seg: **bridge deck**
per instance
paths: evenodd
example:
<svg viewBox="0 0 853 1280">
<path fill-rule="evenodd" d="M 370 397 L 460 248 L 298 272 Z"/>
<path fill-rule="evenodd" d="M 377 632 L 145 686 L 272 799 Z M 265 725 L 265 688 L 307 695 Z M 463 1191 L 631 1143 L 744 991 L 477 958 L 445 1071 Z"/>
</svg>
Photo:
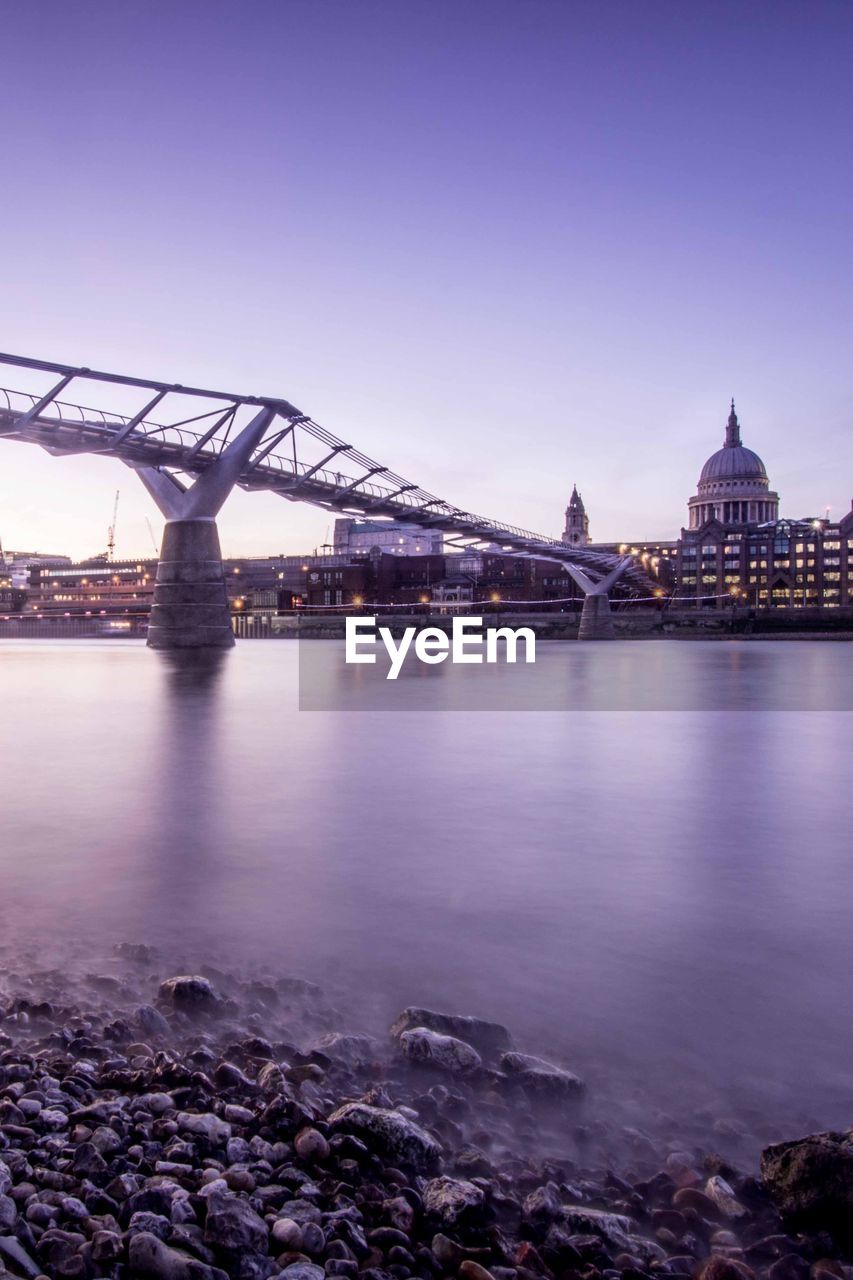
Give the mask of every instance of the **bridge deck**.
<svg viewBox="0 0 853 1280">
<path fill-rule="evenodd" d="M 154 467 L 176 478 L 198 476 L 218 458 L 240 418 L 251 406 L 264 405 L 275 411 L 271 426 L 237 481 L 243 489 L 271 491 L 291 501 L 307 502 L 336 513 L 399 521 L 442 532 L 459 546 L 497 547 L 507 555 L 536 557 L 578 567 L 595 580 L 607 576 L 623 558 L 588 548 L 576 548 L 528 530 L 462 510 L 410 482 L 330 433 L 286 400 L 228 394 L 81 369 L 21 357 L 0 355 L 0 364 L 61 375 L 61 381 L 43 394 L 0 388 L 0 437 L 36 444 L 57 456 L 85 453 L 112 455 L 133 468 Z M 70 382 L 77 379 L 157 393 L 133 415 L 92 408 L 58 398 Z M 210 408 L 173 421 L 154 420 L 164 418 L 167 404 L 188 396 L 210 404 Z M 637 591 L 648 593 L 654 585 L 636 561 L 623 575 Z"/>
</svg>

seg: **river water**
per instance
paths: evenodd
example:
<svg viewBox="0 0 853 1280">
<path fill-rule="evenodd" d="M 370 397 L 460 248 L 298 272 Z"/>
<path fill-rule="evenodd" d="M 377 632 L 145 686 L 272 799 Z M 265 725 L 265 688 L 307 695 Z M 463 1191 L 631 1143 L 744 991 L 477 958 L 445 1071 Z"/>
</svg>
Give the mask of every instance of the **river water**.
<svg viewBox="0 0 853 1280">
<path fill-rule="evenodd" d="M 60 960 L 65 952 L 100 958 L 117 940 L 152 942 L 177 963 L 234 966 L 257 962 L 329 983 L 352 1024 L 379 1026 L 406 1003 L 432 1005 L 504 1020 L 528 1049 L 556 1055 L 589 1077 L 603 1097 L 631 1098 L 639 1110 L 665 1106 L 744 1126 L 758 1141 L 815 1126 L 847 1126 L 853 1081 L 851 785 L 851 726 L 850 689 L 853 646 L 816 642 L 643 642 L 601 646 L 550 645 L 535 667 L 517 670 L 510 679 L 536 683 L 544 706 L 571 662 L 615 662 L 625 683 L 658 690 L 646 710 L 454 711 L 453 682 L 465 678 L 459 668 L 432 669 L 443 712 L 428 712 L 402 688 L 394 712 L 297 709 L 297 642 L 244 642 L 215 665 L 171 661 L 130 640 L 88 642 L 6 642 L 0 649 L 0 889 L 4 941 Z M 766 684 L 769 663 L 774 681 L 811 689 L 813 709 L 767 709 L 749 692 Z M 745 710 L 713 710 L 722 665 L 736 666 Z M 683 710 L 659 710 L 672 670 L 696 695 Z M 327 656 L 335 642 L 312 641 Z"/>
</svg>

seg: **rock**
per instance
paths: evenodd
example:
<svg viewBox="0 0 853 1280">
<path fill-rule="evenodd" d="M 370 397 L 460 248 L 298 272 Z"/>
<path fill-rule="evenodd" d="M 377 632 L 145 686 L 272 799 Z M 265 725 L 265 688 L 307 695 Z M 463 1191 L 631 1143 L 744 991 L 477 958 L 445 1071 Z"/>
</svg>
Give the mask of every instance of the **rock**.
<svg viewBox="0 0 853 1280">
<path fill-rule="evenodd" d="M 282 1277 L 286 1277 L 290 1280 L 324 1280 L 325 1274 L 323 1267 L 309 1262 L 294 1262 L 284 1268 L 279 1274 L 278 1280 Z"/>
<path fill-rule="evenodd" d="M 809 1280 L 810 1270 L 809 1263 L 802 1257 L 793 1253 L 789 1253 L 780 1258 L 767 1269 L 767 1280 Z"/>
<path fill-rule="evenodd" d="M 302 1252 L 303 1235 L 301 1226 L 291 1218 L 279 1218 L 272 1225 L 271 1234 L 273 1245 L 280 1251 L 295 1252 Z"/>
<path fill-rule="evenodd" d="M 441 1176 L 428 1181 L 424 1186 L 422 1195 L 424 1211 L 445 1228 L 453 1228 L 474 1218 L 483 1207 L 485 1198 L 483 1190 L 473 1183 L 465 1180 L 457 1180 L 447 1176 Z"/>
<path fill-rule="evenodd" d="M 0 1160 L 0 1195 L 5 1195 L 11 1190 L 13 1185 L 11 1172 L 8 1166 L 4 1161 Z"/>
<path fill-rule="evenodd" d="M 472 1046 L 487 1057 L 493 1057 L 512 1048 L 512 1038 L 507 1028 L 499 1024 L 468 1016 L 443 1013 L 416 1007 L 407 1007 L 397 1018 L 390 1028 L 391 1038 L 398 1039 L 404 1032 L 417 1028 L 425 1028 L 441 1034 L 457 1038 Z"/>
<path fill-rule="evenodd" d="M 14 1201 L 6 1195 L 0 1194 L 0 1232 L 4 1232 L 9 1230 L 13 1227 L 17 1217 L 17 1209 Z"/>
<path fill-rule="evenodd" d="M 850 1236 L 853 1219 L 853 1131 L 817 1133 L 798 1140 L 776 1144 L 765 1148 L 761 1156 L 761 1176 L 766 1189 L 782 1213 L 798 1225 L 838 1232 L 845 1237 Z"/>
<path fill-rule="evenodd" d="M 303 1239 L 302 1252 L 311 1256 L 319 1256 L 324 1252 L 326 1245 L 325 1233 L 320 1225 L 315 1223 L 306 1223 L 302 1229 Z"/>
<path fill-rule="evenodd" d="M 286 1091 L 286 1084 L 283 1067 L 273 1061 L 267 1061 L 258 1073 L 256 1081 L 258 1088 L 266 1094 L 275 1094 Z"/>
<path fill-rule="evenodd" d="M 745 1264 L 737 1260 L 718 1256 L 712 1256 L 705 1261 L 697 1273 L 697 1280 L 755 1280 L 754 1272 Z"/>
<path fill-rule="evenodd" d="M 438 1164 L 441 1152 L 438 1142 L 419 1126 L 393 1109 L 373 1106 L 353 1101 L 341 1107 L 328 1118 L 329 1129 L 334 1133 L 348 1133 L 360 1138 L 387 1158 L 404 1163 L 423 1173 L 431 1172 Z"/>
<path fill-rule="evenodd" d="M 0 1264 L 8 1263 L 13 1273 L 33 1280 L 42 1274 L 41 1269 L 14 1236 L 0 1236 Z"/>
<path fill-rule="evenodd" d="M 212 1113 L 205 1113 L 199 1114 L 184 1112 L 178 1112 L 174 1120 L 181 1131 L 204 1137 L 215 1145 L 225 1144 L 231 1136 L 231 1126 Z"/>
<path fill-rule="evenodd" d="M 322 1216 L 321 1212 L 317 1205 L 306 1199 L 299 1198 L 285 1201 L 281 1206 L 280 1212 L 282 1218 L 289 1218 L 302 1228 L 309 1223 L 320 1223 Z"/>
<path fill-rule="evenodd" d="M 268 1244 L 268 1230 L 264 1222 L 245 1200 L 231 1194 L 215 1191 L 209 1195 L 204 1231 L 204 1242 L 209 1245 L 228 1250 L 244 1250 L 250 1252 L 266 1253 Z"/>
<path fill-rule="evenodd" d="M 432 1066 L 456 1073 L 469 1072 L 481 1066 L 482 1060 L 478 1052 L 468 1044 L 457 1038 L 420 1027 L 403 1032 L 399 1037 L 399 1043 L 404 1056 L 410 1061 Z"/>
<path fill-rule="evenodd" d="M 377 1048 L 376 1041 L 371 1037 L 362 1034 L 335 1032 L 329 1032 L 315 1040 L 308 1046 L 308 1052 L 318 1051 L 329 1057 L 342 1060 L 352 1065 L 361 1062 L 368 1062 L 376 1058 Z"/>
<path fill-rule="evenodd" d="M 127 1230 L 128 1235 L 143 1234 L 155 1236 L 164 1242 L 171 1232 L 171 1221 L 168 1217 L 147 1211 L 137 1211 L 131 1215 Z"/>
<path fill-rule="evenodd" d="M 747 1210 L 736 1198 L 733 1188 L 719 1175 L 715 1175 L 708 1180 L 705 1187 L 705 1192 L 724 1218 L 732 1220 L 739 1220 L 747 1215 Z"/>
<path fill-rule="evenodd" d="M 500 1062 L 502 1070 L 530 1094 L 555 1099 L 577 1098 L 584 1092 L 585 1086 L 583 1081 L 576 1075 L 560 1067 L 534 1056 L 513 1052 L 502 1054 Z"/>
<path fill-rule="evenodd" d="M 523 1202 L 523 1212 L 526 1217 L 534 1221 L 553 1221 L 561 1217 L 563 1205 L 558 1186 L 554 1183 L 550 1182 L 529 1193 Z"/>
<path fill-rule="evenodd" d="M 633 1252 L 631 1238 L 634 1227 L 632 1220 L 626 1216 L 584 1206 L 562 1206 L 562 1220 L 573 1234 L 597 1236 L 614 1250 L 628 1252 Z"/>
<path fill-rule="evenodd" d="M 144 1094 L 139 1100 L 140 1105 L 143 1106 L 153 1114 L 159 1116 L 174 1108 L 175 1105 L 173 1097 L 168 1093 L 164 1092 L 153 1092 L 155 1093 Z"/>
<path fill-rule="evenodd" d="M 94 1261 L 104 1264 L 111 1264 L 120 1260 L 123 1253 L 123 1242 L 122 1237 L 118 1232 L 109 1230 L 94 1231 L 92 1238 L 92 1257 Z"/>
<path fill-rule="evenodd" d="M 105 1157 L 113 1154 L 120 1150 L 122 1146 L 121 1138 L 115 1131 L 107 1126 L 99 1126 L 94 1131 L 91 1138 L 91 1144 L 98 1153 Z"/>
<path fill-rule="evenodd" d="M 464 1250 L 458 1244 L 442 1233 L 437 1233 L 433 1238 L 431 1244 L 432 1253 L 440 1265 L 447 1271 L 455 1271 L 464 1257 Z"/>
<path fill-rule="evenodd" d="M 672 1198 L 673 1207 L 679 1211 L 692 1210 L 696 1212 L 704 1219 L 716 1221 L 720 1216 L 716 1205 L 704 1191 L 693 1187 L 685 1187 L 676 1191 Z"/>
<path fill-rule="evenodd" d="M 313 1128 L 306 1128 L 299 1132 L 294 1141 L 294 1147 L 298 1156 L 307 1162 L 324 1161 L 328 1159 L 330 1151 L 328 1141 L 319 1131 Z"/>
<path fill-rule="evenodd" d="M 226 1104 L 223 1110 L 223 1114 L 225 1119 L 228 1123 L 242 1125 L 244 1126 L 250 1124 L 254 1118 L 253 1112 L 249 1109 L 240 1105 L 234 1104 Z"/>
<path fill-rule="evenodd" d="M 459 1268 L 459 1275 L 462 1280 L 494 1280 L 492 1273 L 487 1269 L 475 1261 L 469 1259 L 462 1262 Z"/>
<path fill-rule="evenodd" d="M 411 1203 L 404 1196 L 400 1196 L 384 1201 L 382 1206 L 383 1216 L 394 1228 L 406 1234 L 411 1231 L 414 1221 L 415 1214 Z"/>
<path fill-rule="evenodd" d="M 167 1036 L 170 1031 L 169 1024 L 161 1013 L 151 1005 L 143 1005 L 136 1010 L 135 1017 L 136 1023 L 145 1034 L 151 1036 Z"/>
<path fill-rule="evenodd" d="M 193 1014 L 213 1011 L 218 1007 L 219 999 L 209 980 L 199 975 L 179 975 L 166 980 L 160 984 L 158 995 L 160 1002 L 177 1010 Z"/>
<path fill-rule="evenodd" d="M 176 1250 L 171 1248 L 155 1236 L 141 1233 L 131 1237 L 128 1246 L 129 1275 L 152 1280 L 227 1280 L 226 1273 Z"/>
</svg>

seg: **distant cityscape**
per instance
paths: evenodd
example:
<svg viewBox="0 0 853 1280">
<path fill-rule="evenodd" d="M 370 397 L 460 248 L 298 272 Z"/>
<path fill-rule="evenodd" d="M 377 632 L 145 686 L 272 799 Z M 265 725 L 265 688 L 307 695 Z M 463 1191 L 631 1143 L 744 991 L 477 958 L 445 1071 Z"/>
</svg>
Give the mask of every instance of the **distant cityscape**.
<svg viewBox="0 0 853 1280">
<path fill-rule="evenodd" d="M 853 604 L 853 508 L 838 521 L 826 514 L 783 519 L 762 458 L 742 443 L 740 423 L 732 401 L 722 445 L 702 466 L 695 494 L 687 502 L 688 520 L 674 541 L 598 543 L 591 536 L 589 515 L 576 485 L 566 506 L 562 540 L 570 545 L 623 553 L 638 557 L 658 585 L 656 608 L 671 602 L 685 609 L 722 610 L 740 605 L 755 609 L 834 608 Z M 508 556 L 497 547 L 463 551 L 446 547 L 443 535 L 416 526 L 346 517 L 335 521 L 333 543 L 309 554 L 235 558 L 224 562 L 232 614 L 264 618 L 300 610 L 350 609 L 375 605 L 449 608 L 473 604 L 569 611 L 581 607 L 582 594 L 562 565 L 550 561 Z M 102 618 L 118 632 L 146 618 L 153 601 L 157 559 L 115 560 L 111 549 L 84 561 L 41 551 L 4 551 L 0 544 L 0 617 L 8 623 L 16 619 Z M 630 588 L 616 586 L 613 602 L 630 595 Z"/>
</svg>

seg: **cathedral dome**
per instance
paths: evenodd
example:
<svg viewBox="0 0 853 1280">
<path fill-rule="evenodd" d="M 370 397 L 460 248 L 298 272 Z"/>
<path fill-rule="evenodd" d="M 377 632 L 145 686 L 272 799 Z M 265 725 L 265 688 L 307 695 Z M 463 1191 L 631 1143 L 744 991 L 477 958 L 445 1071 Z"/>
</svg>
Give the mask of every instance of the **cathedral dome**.
<svg viewBox="0 0 853 1280">
<path fill-rule="evenodd" d="M 767 474 L 763 461 L 756 453 L 742 445 L 725 446 L 713 454 L 705 463 L 700 474 L 700 483 L 714 480 L 731 479 L 743 480 L 750 479 L 767 481 Z"/>
<path fill-rule="evenodd" d="M 689 502 L 690 528 L 698 529 L 711 519 L 729 525 L 769 522 L 778 518 L 778 494 L 769 490 L 769 479 L 762 459 L 754 451 L 742 445 L 739 424 L 733 401 L 727 422 L 723 447 L 710 456 L 702 468 L 696 494 Z"/>
</svg>

